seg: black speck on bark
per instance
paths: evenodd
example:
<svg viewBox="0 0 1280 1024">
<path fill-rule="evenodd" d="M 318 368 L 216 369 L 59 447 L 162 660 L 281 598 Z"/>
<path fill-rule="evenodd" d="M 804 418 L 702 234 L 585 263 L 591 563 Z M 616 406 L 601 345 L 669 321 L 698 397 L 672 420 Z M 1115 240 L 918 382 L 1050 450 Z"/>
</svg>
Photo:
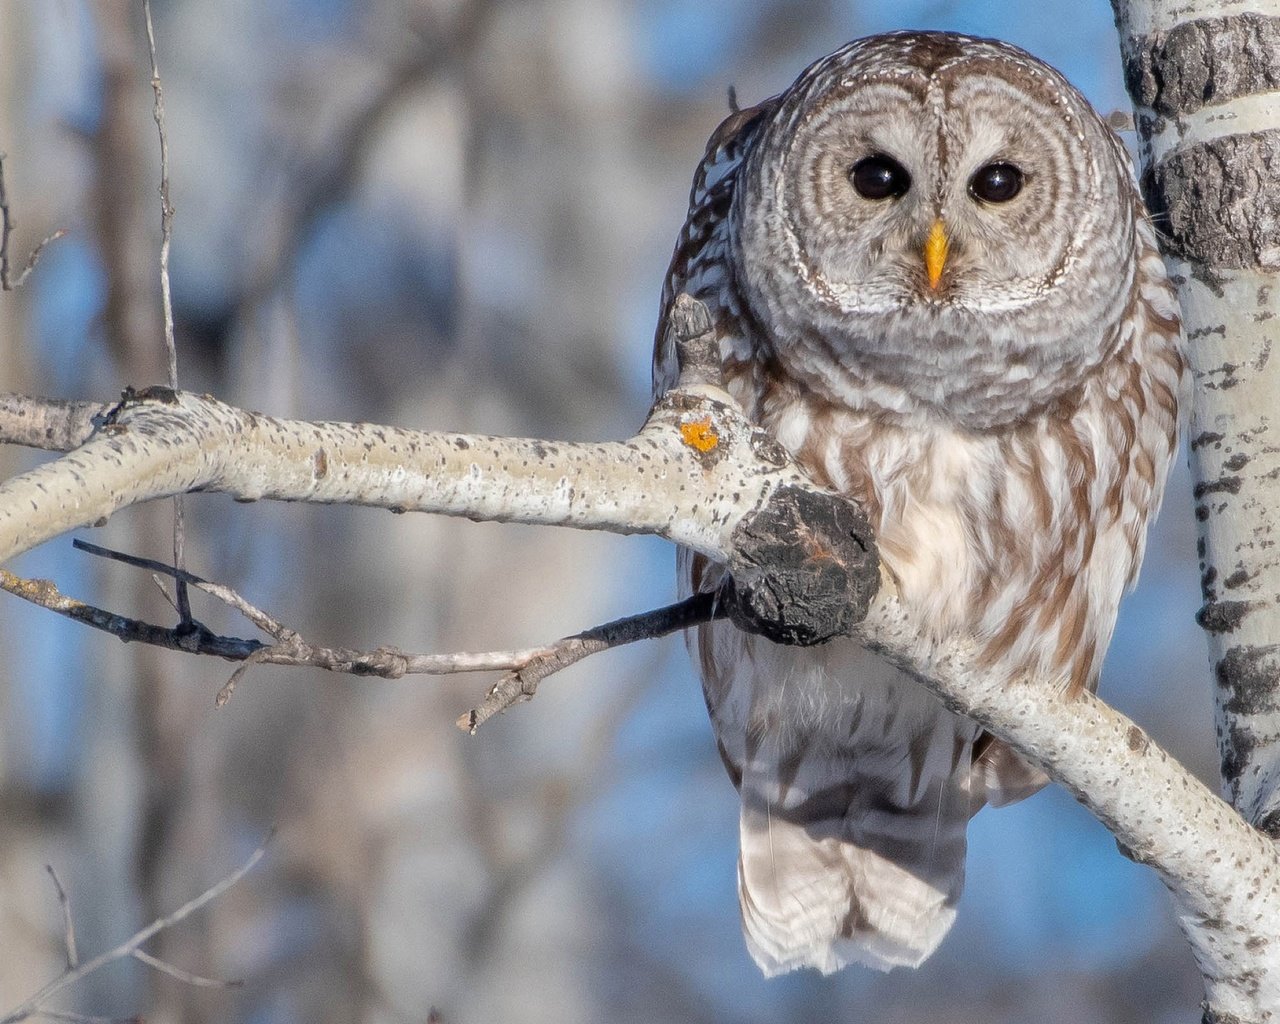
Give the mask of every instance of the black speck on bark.
<svg viewBox="0 0 1280 1024">
<path fill-rule="evenodd" d="M 1207 632 L 1213 634 L 1229 633 L 1235 630 L 1251 608 L 1250 602 L 1207 600 L 1196 616 L 1198 624 Z"/>
<path fill-rule="evenodd" d="M 1126 735 L 1126 741 L 1129 751 L 1136 753 L 1144 750 L 1149 746 L 1148 741 L 1141 729 L 1136 726 L 1131 726 Z"/>
<path fill-rule="evenodd" d="M 1221 493 L 1238 494 L 1244 481 L 1238 476 L 1228 476 L 1212 482 L 1203 482 L 1196 484 L 1193 493 L 1194 499 L 1199 500 L 1208 494 Z"/>
<path fill-rule="evenodd" d="M 1238 569 L 1224 580 L 1224 587 L 1227 589 L 1236 589 L 1248 583 L 1252 577 L 1250 573 L 1243 569 Z"/>
</svg>

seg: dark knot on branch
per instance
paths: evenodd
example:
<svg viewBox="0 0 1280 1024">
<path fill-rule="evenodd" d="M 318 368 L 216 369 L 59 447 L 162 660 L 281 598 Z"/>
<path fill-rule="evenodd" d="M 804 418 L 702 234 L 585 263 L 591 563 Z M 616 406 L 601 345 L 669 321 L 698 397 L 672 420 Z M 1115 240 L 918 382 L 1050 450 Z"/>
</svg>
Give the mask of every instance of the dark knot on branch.
<svg viewBox="0 0 1280 1024">
<path fill-rule="evenodd" d="M 848 635 L 865 616 L 880 584 L 879 559 L 868 517 L 855 502 L 837 495 L 811 491 L 795 486 L 784 486 L 773 492 L 763 506 L 740 523 L 733 535 L 734 555 L 729 564 L 730 578 L 724 590 L 729 616 L 738 627 L 782 644 L 807 646 Z"/>
</svg>

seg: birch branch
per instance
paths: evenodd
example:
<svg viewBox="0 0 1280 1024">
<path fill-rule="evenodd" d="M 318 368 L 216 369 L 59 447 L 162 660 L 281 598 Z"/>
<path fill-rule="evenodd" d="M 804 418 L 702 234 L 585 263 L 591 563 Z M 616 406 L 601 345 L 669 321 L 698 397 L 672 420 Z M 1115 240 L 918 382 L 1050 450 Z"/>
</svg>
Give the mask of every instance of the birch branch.
<svg viewBox="0 0 1280 1024">
<path fill-rule="evenodd" d="M 1106 824 L 1135 859 L 1151 864 L 1171 890 L 1205 976 L 1213 1020 L 1265 1021 L 1280 1000 L 1280 861 L 1276 848 L 1124 717 L 1091 696 L 1070 702 L 1035 680 L 998 678 L 979 664 L 963 639 L 929 647 L 901 612 L 890 581 L 879 582 L 877 558 L 864 517 L 848 502 L 811 486 L 776 442 L 749 424 L 727 394 L 693 369 L 656 408 L 639 434 L 625 442 L 575 444 L 473 435 L 426 433 L 382 426 L 278 420 L 230 407 L 211 398 L 157 389 L 131 396 L 103 417 L 80 448 L 0 486 L 0 558 L 10 557 L 62 532 L 102 520 L 128 505 L 185 490 L 220 490 L 247 501 L 265 498 L 337 503 L 663 536 L 728 564 L 734 585 L 722 596 L 735 623 L 781 642 L 810 643 L 849 633 L 908 669 L 955 710 L 974 718 L 1065 785 Z M 682 354 L 697 352 L 706 333 L 705 310 L 682 296 L 673 325 Z"/>
<path fill-rule="evenodd" d="M 878 560 L 865 515 L 847 498 L 815 489 L 777 441 L 747 421 L 727 393 L 701 380 L 709 322 L 704 307 L 682 296 L 669 326 L 691 367 L 691 383 L 672 390 L 655 406 L 640 433 L 626 442 L 575 443 L 426 432 L 377 425 L 280 420 L 240 410 L 211 398 L 159 388 L 126 395 L 81 446 L 0 486 L 0 561 L 68 531 L 106 521 L 114 512 L 141 502 L 192 491 L 224 491 L 243 501 L 269 499 L 365 505 L 400 511 L 425 511 L 480 520 L 568 526 L 664 536 L 728 565 L 734 584 L 724 597 L 728 614 L 745 627 L 785 643 L 815 643 L 848 633 L 864 611 L 879 582 Z M 30 421 L 42 419 L 39 402 L 0 398 L 0 440 L 9 437 L 3 412 L 32 403 L 37 410 L 18 421 L 14 436 L 30 436 Z"/>
<path fill-rule="evenodd" d="M 1179 918 L 1205 980 L 1207 1024 L 1263 1024 L 1274 1019 L 1280 1003 L 1280 856 L 1274 843 L 1252 827 L 1126 717 L 1087 692 L 1070 702 L 1031 678 L 999 678 L 982 666 L 971 643 L 953 639 L 934 647 L 920 639 L 887 583 L 854 635 L 919 678 L 952 709 L 974 719 L 1064 786 L 1111 831 L 1131 859 L 1151 866 L 1173 894 Z"/>
</svg>

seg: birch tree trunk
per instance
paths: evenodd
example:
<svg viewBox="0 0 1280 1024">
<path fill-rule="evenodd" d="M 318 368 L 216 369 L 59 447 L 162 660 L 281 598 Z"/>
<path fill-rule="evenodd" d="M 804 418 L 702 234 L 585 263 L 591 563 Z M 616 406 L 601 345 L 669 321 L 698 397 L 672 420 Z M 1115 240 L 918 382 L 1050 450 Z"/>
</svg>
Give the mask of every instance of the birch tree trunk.
<svg viewBox="0 0 1280 1024">
<path fill-rule="evenodd" d="M 1271 426 L 1280 408 L 1280 360 L 1271 360 L 1273 343 L 1280 342 L 1280 62 L 1280 4 L 1273 0 L 1200 0 L 1176 5 L 1158 0 L 1116 0 L 1126 81 L 1136 107 L 1145 197 L 1166 242 L 1166 254 L 1178 285 L 1193 369 L 1194 390 L 1190 436 L 1204 599 L 1199 621 L 1207 633 L 1216 680 L 1217 732 L 1224 794 L 1249 822 L 1275 838 L 1280 835 L 1280 549 L 1270 537 L 1280 526 L 1280 442 Z"/>
<path fill-rule="evenodd" d="M 1272 537 L 1280 526 L 1280 444 L 1272 425 L 1280 409 L 1280 361 L 1270 358 L 1280 337 L 1280 140 L 1280 4 L 1274 0 L 1113 0 L 1127 85 L 1135 106 L 1144 195 L 1164 239 L 1166 260 L 1178 286 L 1190 356 L 1194 388 L 1189 435 L 1204 603 L 1197 619 L 1206 632 L 1216 684 L 1214 695 L 1223 794 L 1247 821 L 1273 840 L 1280 837 L 1280 549 Z M 1260 1002 L 1246 1011 L 1219 1000 L 1212 971 L 1206 970 L 1206 1021 L 1272 1020 L 1280 1009 Z"/>
</svg>

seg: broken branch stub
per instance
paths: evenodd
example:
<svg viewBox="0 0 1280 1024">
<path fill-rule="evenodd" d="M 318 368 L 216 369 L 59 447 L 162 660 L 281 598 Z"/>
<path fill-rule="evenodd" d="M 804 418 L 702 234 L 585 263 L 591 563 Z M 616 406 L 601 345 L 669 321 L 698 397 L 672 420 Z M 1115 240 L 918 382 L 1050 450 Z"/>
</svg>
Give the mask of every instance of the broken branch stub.
<svg viewBox="0 0 1280 1024">
<path fill-rule="evenodd" d="M 880 585 L 878 553 L 867 516 L 857 504 L 840 496 L 786 485 L 774 491 L 759 509 L 745 517 L 734 531 L 726 594 L 729 616 L 738 627 L 781 644 L 808 646 L 848 635 L 865 617 Z"/>
</svg>

